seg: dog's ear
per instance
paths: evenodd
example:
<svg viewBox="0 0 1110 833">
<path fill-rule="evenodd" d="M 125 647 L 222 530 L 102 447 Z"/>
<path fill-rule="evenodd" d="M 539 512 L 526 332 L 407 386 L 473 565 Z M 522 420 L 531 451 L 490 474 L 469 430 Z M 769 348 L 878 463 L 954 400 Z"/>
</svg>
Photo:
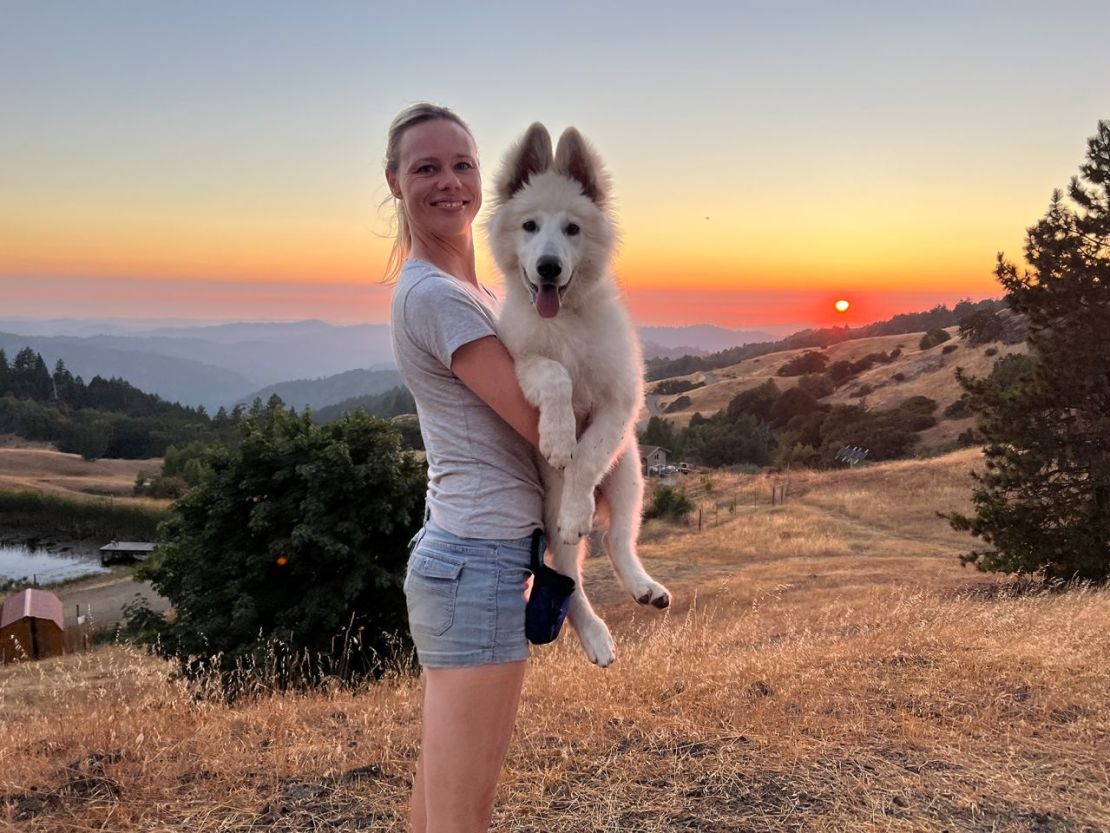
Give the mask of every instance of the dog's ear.
<svg viewBox="0 0 1110 833">
<path fill-rule="evenodd" d="M 552 166 L 554 159 L 550 135 L 543 124 L 535 122 L 527 130 L 522 138 L 510 149 L 495 186 L 497 195 L 502 200 L 508 200 L 527 183 L 532 175 L 548 170 Z"/>
<path fill-rule="evenodd" d="M 559 139 L 555 156 L 556 170 L 579 183 L 585 196 L 604 209 L 609 197 L 609 178 L 601 162 L 600 158 L 574 127 L 568 127 Z"/>
</svg>

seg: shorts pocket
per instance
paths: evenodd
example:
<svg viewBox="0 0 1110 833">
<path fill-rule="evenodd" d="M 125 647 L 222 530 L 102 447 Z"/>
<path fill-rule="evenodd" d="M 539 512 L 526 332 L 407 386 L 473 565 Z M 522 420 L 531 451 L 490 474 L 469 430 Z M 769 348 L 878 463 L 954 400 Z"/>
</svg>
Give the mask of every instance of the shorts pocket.
<svg viewBox="0 0 1110 833">
<path fill-rule="evenodd" d="M 437 553 L 431 554 L 417 550 L 410 558 L 404 586 L 411 630 L 439 637 L 450 628 L 454 620 L 455 608 L 463 562 L 445 557 Z"/>
</svg>

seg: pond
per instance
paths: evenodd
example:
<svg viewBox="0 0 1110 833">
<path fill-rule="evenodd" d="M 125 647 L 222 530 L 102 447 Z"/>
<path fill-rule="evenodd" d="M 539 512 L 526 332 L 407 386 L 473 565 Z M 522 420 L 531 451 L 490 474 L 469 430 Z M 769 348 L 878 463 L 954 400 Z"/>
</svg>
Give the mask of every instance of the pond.
<svg viewBox="0 0 1110 833">
<path fill-rule="evenodd" d="M 86 575 L 105 574 L 111 572 L 100 564 L 98 554 L 92 551 L 74 552 L 59 552 L 41 547 L 31 547 L 25 544 L 16 544 L 0 541 L 0 580 L 9 579 L 36 578 L 40 586 Z"/>
</svg>

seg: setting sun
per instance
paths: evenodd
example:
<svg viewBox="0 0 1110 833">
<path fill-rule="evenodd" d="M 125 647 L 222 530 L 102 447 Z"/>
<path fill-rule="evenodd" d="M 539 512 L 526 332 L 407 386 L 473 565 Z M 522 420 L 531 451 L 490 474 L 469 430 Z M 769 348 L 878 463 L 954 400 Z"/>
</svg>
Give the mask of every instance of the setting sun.
<svg viewBox="0 0 1110 833">
<path fill-rule="evenodd" d="M 837 300 L 834 306 L 837 312 L 842 313 L 847 311 L 850 305 L 848 301 L 844 300 Z"/>
</svg>

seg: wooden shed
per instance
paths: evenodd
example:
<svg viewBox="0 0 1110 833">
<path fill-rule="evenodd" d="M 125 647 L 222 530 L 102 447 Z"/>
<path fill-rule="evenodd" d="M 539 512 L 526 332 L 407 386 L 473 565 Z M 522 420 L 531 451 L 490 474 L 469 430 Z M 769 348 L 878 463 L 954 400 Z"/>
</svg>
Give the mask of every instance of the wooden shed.
<svg viewBox="0 0 1110 833">
<path fill-rule="evenodd" d="M 62 603 L 54 594 L 44 590 L 29 588 L 7 597 L 0 608 L 0 662 L 10 662 L 26 659 L 39 659 L 63 654 L 64 641 L 64 624 Z"/>
</svg>

